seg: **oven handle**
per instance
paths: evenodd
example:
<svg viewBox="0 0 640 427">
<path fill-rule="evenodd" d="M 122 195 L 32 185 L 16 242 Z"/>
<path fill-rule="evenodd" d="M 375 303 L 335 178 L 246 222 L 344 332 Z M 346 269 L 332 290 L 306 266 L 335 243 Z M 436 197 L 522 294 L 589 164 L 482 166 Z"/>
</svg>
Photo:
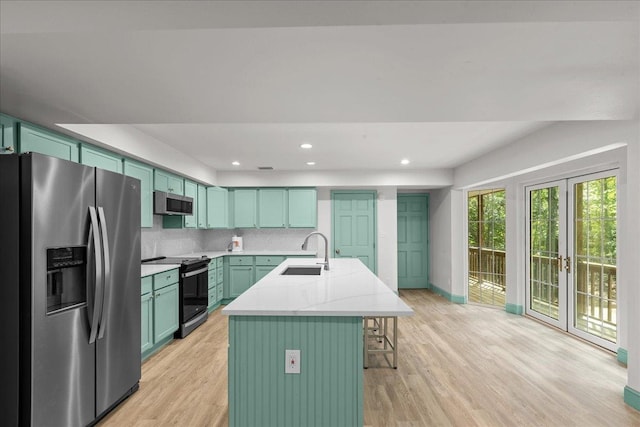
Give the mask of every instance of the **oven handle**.
<svg viewBox="0 0 640 427">
<path fill-rule="evenodd" d="M 184 273 L 181 274 L 181 277 L 184 278 L 192 277 L 192 276 L 200 274 L 205 272 L 208 271 L 208 266 L 206 266 L 202 268 L 201 269 L 190 272 Z"/>
</svg>

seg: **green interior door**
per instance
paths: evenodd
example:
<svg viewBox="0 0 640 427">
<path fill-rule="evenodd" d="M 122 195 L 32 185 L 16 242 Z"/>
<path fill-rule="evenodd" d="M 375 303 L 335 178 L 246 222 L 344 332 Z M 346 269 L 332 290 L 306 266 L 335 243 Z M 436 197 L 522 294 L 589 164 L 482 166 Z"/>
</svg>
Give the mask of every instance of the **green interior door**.
<svg viewBox="0 0 640 427">
<path fill-rule="evenodd" d="M 397 198 L 397 227 L 398 275 L 398 288 L 428 288 L 428 194 L 420 194 L 403 195 L 399 194 Z"/>
<path fill-rule="evenodd" d="M 333 257 L 338 258 L 342 257 L 359 258 L 372 272 L 376 273 L 375 243 L 376 239 L 375 205 L 376 191 L 354 191 L 352 192 L 332 192 L 333 204 Z"/>
</svg>

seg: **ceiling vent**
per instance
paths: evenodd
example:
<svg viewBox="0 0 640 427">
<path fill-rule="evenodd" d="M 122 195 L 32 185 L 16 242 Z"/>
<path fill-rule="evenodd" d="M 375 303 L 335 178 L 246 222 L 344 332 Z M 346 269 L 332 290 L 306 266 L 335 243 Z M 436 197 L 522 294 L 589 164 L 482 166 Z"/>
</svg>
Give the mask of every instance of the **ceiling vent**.
<svg viewBox="0 0 640 427">
<path fill-rule="evenodd" d="M 274 168 L 270 166 L 260 166 L 259 165 L 258 170 L 274 170 Z"/>
</svg>

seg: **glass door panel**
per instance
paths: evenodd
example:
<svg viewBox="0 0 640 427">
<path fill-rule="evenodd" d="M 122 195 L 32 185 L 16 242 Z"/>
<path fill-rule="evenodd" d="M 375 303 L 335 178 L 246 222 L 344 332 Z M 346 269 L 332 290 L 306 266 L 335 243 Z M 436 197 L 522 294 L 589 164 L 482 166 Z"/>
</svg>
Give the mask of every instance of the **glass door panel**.
<svg viewBox="0 0 640 427">
<path fill-rule="evenodd" d="M 608 171 L 596 174 L 527 187 L 527 268 L 526 313 L 530 315 L 608 349 L 615 350 L 617 339 L 617 171 Z"/>
<path fill-rule="evenodd" d="M 564 180 L 530 187 L 527 188 L 527 207 L 528 217 L 527 250 L 527 314 L 545 321 L 559 327 L 566 325 L 566 277 L 559 272 L 562 267 L 562 256 L 565 252 L 564 239 L 560 237 L 566 232 L 566 217 L 562 215 L 566 204 L 566 184 Z"/>
<path fill-rule="evenodd" d="M 617 337 L 617 176 L 611 172 L 577 178 L 570 180 L 570 192 L 569 196 L 572 201 L 571 224 L 570 236 L 572 235 L 570 252 L 573 256 L 573 271 L 569 272 L 572 289 L 569 309 L 572 314 L 568 331 L 615 351 Z"/>
</svg>

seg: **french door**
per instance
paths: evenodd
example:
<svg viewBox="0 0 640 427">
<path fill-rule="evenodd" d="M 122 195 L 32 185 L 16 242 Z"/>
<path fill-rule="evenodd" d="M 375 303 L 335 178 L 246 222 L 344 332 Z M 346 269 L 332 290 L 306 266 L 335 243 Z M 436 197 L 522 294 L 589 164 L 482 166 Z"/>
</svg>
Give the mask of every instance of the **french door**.
<svg viewBox="0 0 640 427">
<path fill-rule="evenodd" d="M 527 314 L 611 350 L 616 350 L 617 331 L 617 171 L 604 172 L 526 187 L 527 219 L 527 269 L 526 310 Z"/>
</svg>

